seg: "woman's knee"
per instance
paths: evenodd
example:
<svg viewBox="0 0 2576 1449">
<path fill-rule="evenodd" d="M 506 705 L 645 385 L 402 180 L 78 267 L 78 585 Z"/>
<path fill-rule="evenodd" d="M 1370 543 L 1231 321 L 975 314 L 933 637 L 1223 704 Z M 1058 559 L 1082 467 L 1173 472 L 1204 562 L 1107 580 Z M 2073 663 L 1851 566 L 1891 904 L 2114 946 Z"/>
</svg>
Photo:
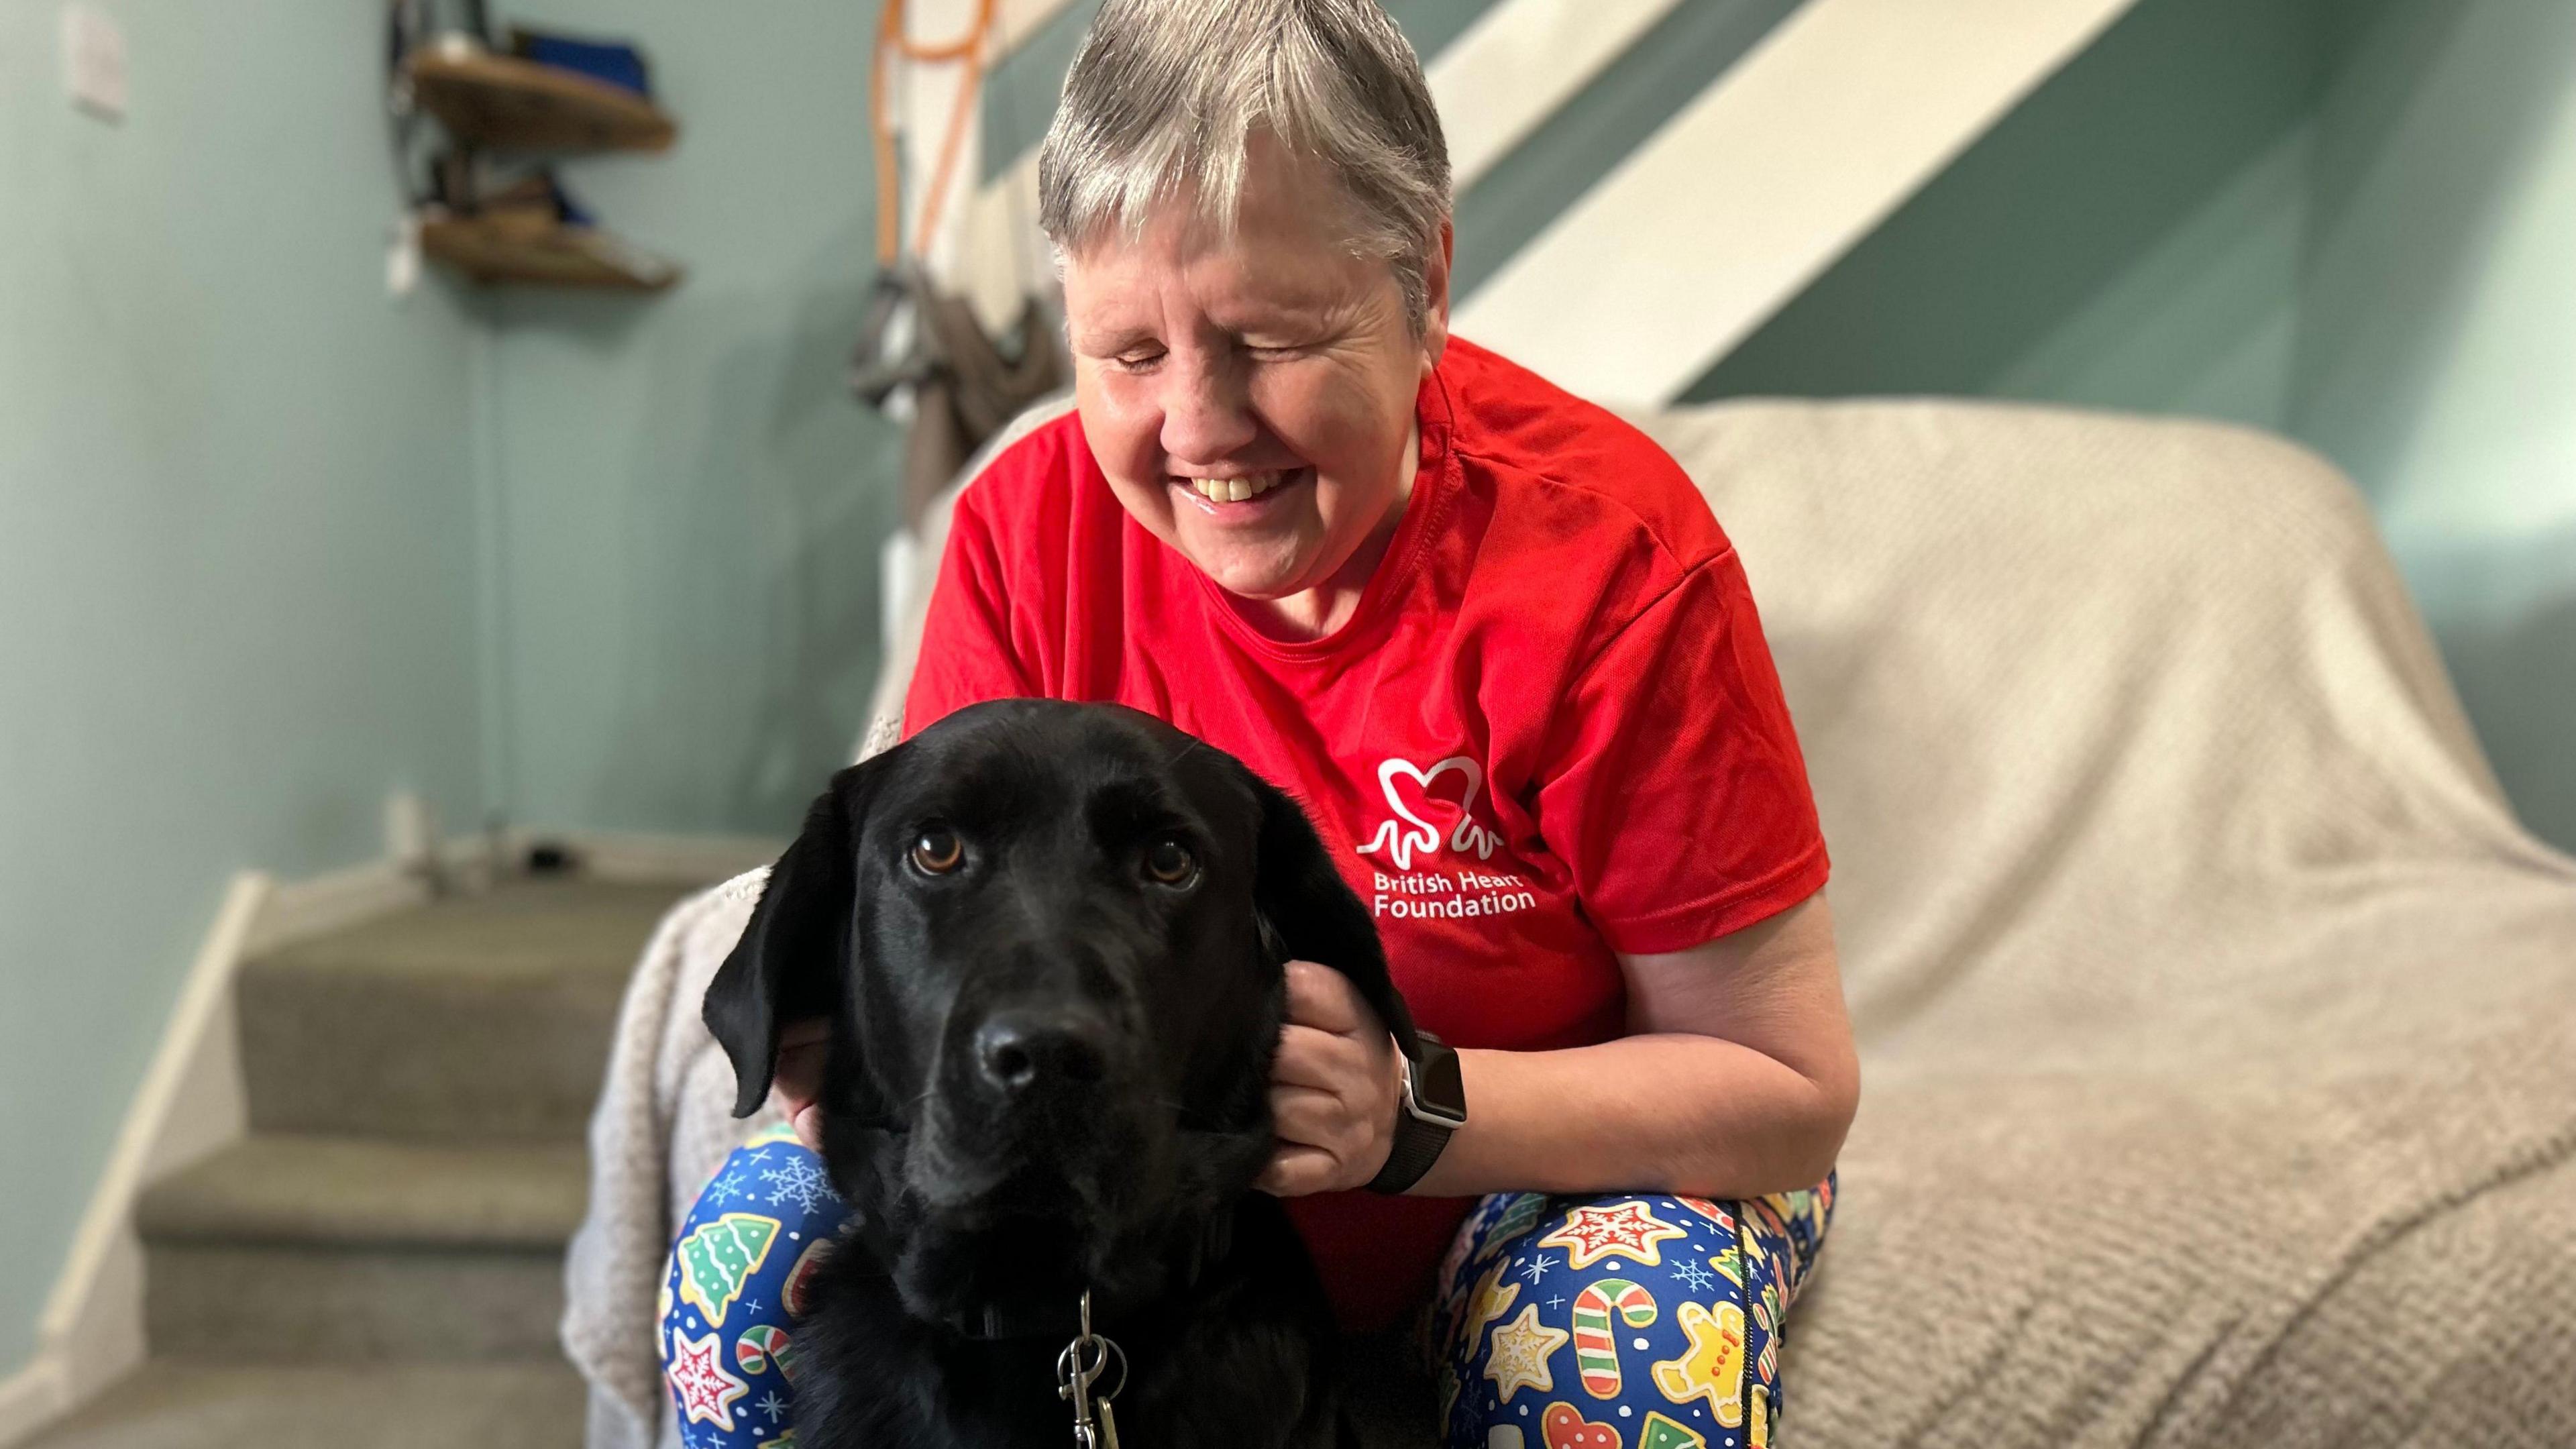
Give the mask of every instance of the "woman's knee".
<svg viewBox="0 0 2576 1449">
<path fill-rule="evenodd" d="M 691 1443 L 751 1446 L 773 1444 L 793 1423 L 793 1382 L 797 1374 L 796 1316 L 821 1250 L 847 1215 L 817 1156 L 781 1127 L 762 1132 L 733 1153 L 705 1187 L 677 1235 L 660 1294 L 658 1333 L 673 1409 Z"/>
<path fill-rule="evenodd" d="M 1833 1179 L 1810 1190 L 1724 1203 L 1672 1194 L 1615 1194 L 1581 1198 L 1505 1193 L 1480 1202 L 1444 1262 L 1431 1346 L 1447 1443 L 1465 1449 L 1744 1449 L 1768 1444 L 1781 1404 L 1779 1341 L 1790 1305 L 1831 1219 Z"/>
</svg>

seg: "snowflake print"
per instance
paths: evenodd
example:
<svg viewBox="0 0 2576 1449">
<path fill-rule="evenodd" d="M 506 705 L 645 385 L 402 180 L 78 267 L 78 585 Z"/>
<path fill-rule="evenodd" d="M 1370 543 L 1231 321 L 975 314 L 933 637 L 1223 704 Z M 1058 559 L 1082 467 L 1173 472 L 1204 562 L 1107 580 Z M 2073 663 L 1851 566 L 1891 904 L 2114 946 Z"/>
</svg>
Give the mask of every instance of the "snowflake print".
<svg viewBox="0 0 2576 1449">
<path fill-rule="evenodd" d="M 736 1198 L 750 1199 L 753 1194 L 742 1182 L 740 1173 L 736 1171 L 727 1173 L 709 1184 L 706 1195 L 720 1208 L 729 1204 Z"/>
<path fill-rule="evenodd" d="M 793 1199 L 802 1212 L 813 1213 L 824 1202 L 837 1204 L 840 1200 L 823 1172 L 810 1163 L 790 1158 L 781 1169 L 763 1169 L 758 1176 L 773 1187 L 766 1200 L 773 1207 Z"/>
<path fill-rule="evenodd" d="M 1715 1280 L 1715 1275 L 1697 1263 L 1686 1260 L 1673 1269 L 1673 1275 L 1688 1286 L 1694 1292 L 1704 1292 Z"/>
<path fill-rule="evenodd" d="M 765 1398 L 757 1402 L 754 1407 L 767 1414 L 773 1425 L 780 1421 L 790 1404 L 780 1398 L 773 1389 Z"/>
<path fill-rule="evenodd" d="M 1534 1256 L 1522 1264 L 1518 1271 L 1529 1282 L 1534 1285 L 1540 1281 L 1548 1269 L 1556 1266 L 1556 1260 L 1543 1253 Z"/>
</svg>

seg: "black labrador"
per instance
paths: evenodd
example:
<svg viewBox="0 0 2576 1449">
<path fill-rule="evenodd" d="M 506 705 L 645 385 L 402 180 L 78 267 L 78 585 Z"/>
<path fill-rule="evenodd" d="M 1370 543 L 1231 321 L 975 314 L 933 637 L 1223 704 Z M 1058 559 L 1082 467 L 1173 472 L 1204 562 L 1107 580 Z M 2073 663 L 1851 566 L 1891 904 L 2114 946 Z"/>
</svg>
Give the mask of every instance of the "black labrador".
<svg viewBox="0 0 2576 1449">
<path fill-rule="evenodd" d="M 1249 1186 L 1273 1148 L 1267 1081 L 1284 1014 L 1286 959 L 1312 959 L 1344 972 L 1410 1052 L 1416 1039 L 1365 908 L 1340 878 L 1299 806 L 1230 756 L 1142 713 L 1114 706 L 1013 699 L 971 707 L 833 778 L 773 871 L 740 942 L 711 984 L 703 1015 L 738 1072 L 738 1117 L 767 1096 L 783 1022 L 829 1018 L 823 1156 L 853 1215 L 811 1286 L 796 1410 L 799 1449 L 869 1446 L 1062 1446 L 1072 1441 L 1076 1410 L 1058 1391 L 1058 1365 L 1088 1288 L 1094 1327 L 1123 1353 L 1094 1387 L 1113 1394 L 1117 1433 L 1136 1449 L 1329 1445 L 1350 1440 L 1331 1377 L 1333 1321 L 1313 1265 L 1277 1200 Z"/>
</svg>

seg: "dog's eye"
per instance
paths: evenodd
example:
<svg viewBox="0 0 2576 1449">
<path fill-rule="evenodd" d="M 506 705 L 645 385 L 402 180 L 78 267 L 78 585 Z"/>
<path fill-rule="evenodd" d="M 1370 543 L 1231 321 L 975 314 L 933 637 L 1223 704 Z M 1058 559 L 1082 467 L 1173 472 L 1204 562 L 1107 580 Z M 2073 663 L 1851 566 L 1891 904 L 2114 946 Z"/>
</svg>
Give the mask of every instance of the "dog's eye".
<svg viewBox="0 0 2576 1449">
<path fill-rule="evenodd" d="M 962 861 L 963 851 L 962 840 L 951 830 L 939 824 L 922 828 L 910 849 L 910 859 L 916 867 L 927 874 L 943 875 L 954 871 Z"/>
<path fill-rule="evenodd" d="M 1197 872 L 1197 863 L 1193 855 L 1178 840 L 1166 837 L 1149 846 L 1144 858 L 1144 868 L 1149 878 L 1166 885 L 1182 885 L 1194 878 Z"/>
</svg>

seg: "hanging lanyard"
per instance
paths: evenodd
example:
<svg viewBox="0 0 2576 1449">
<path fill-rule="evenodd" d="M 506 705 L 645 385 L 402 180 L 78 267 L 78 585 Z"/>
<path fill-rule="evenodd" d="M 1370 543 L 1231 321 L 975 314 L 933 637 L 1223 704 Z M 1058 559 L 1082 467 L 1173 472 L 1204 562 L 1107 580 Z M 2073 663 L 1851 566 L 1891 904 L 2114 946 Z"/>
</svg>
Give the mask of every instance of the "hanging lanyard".
<svg viewBox="0 0 2576 1449">
<path fill-rule="evenodd" d="M 901 178 L 890 108 L 890 57 L 918 64 L 960 62 L 965 67 L 916 223 L 911 255 L 924 256 L 937 225 L 983 75 L 985 45 L 994 24 L 997 0 L 978 0 L 975 19 L 963 35 L 951 42 L 931 44 L 916 43 L 906 35 L 907 0 L 885 0 L 871 55 L 872 81 L 871 117 L 877 176 L 878 264 L 889 271 L 903 253 L 901 233 Z"/>
</svg>

